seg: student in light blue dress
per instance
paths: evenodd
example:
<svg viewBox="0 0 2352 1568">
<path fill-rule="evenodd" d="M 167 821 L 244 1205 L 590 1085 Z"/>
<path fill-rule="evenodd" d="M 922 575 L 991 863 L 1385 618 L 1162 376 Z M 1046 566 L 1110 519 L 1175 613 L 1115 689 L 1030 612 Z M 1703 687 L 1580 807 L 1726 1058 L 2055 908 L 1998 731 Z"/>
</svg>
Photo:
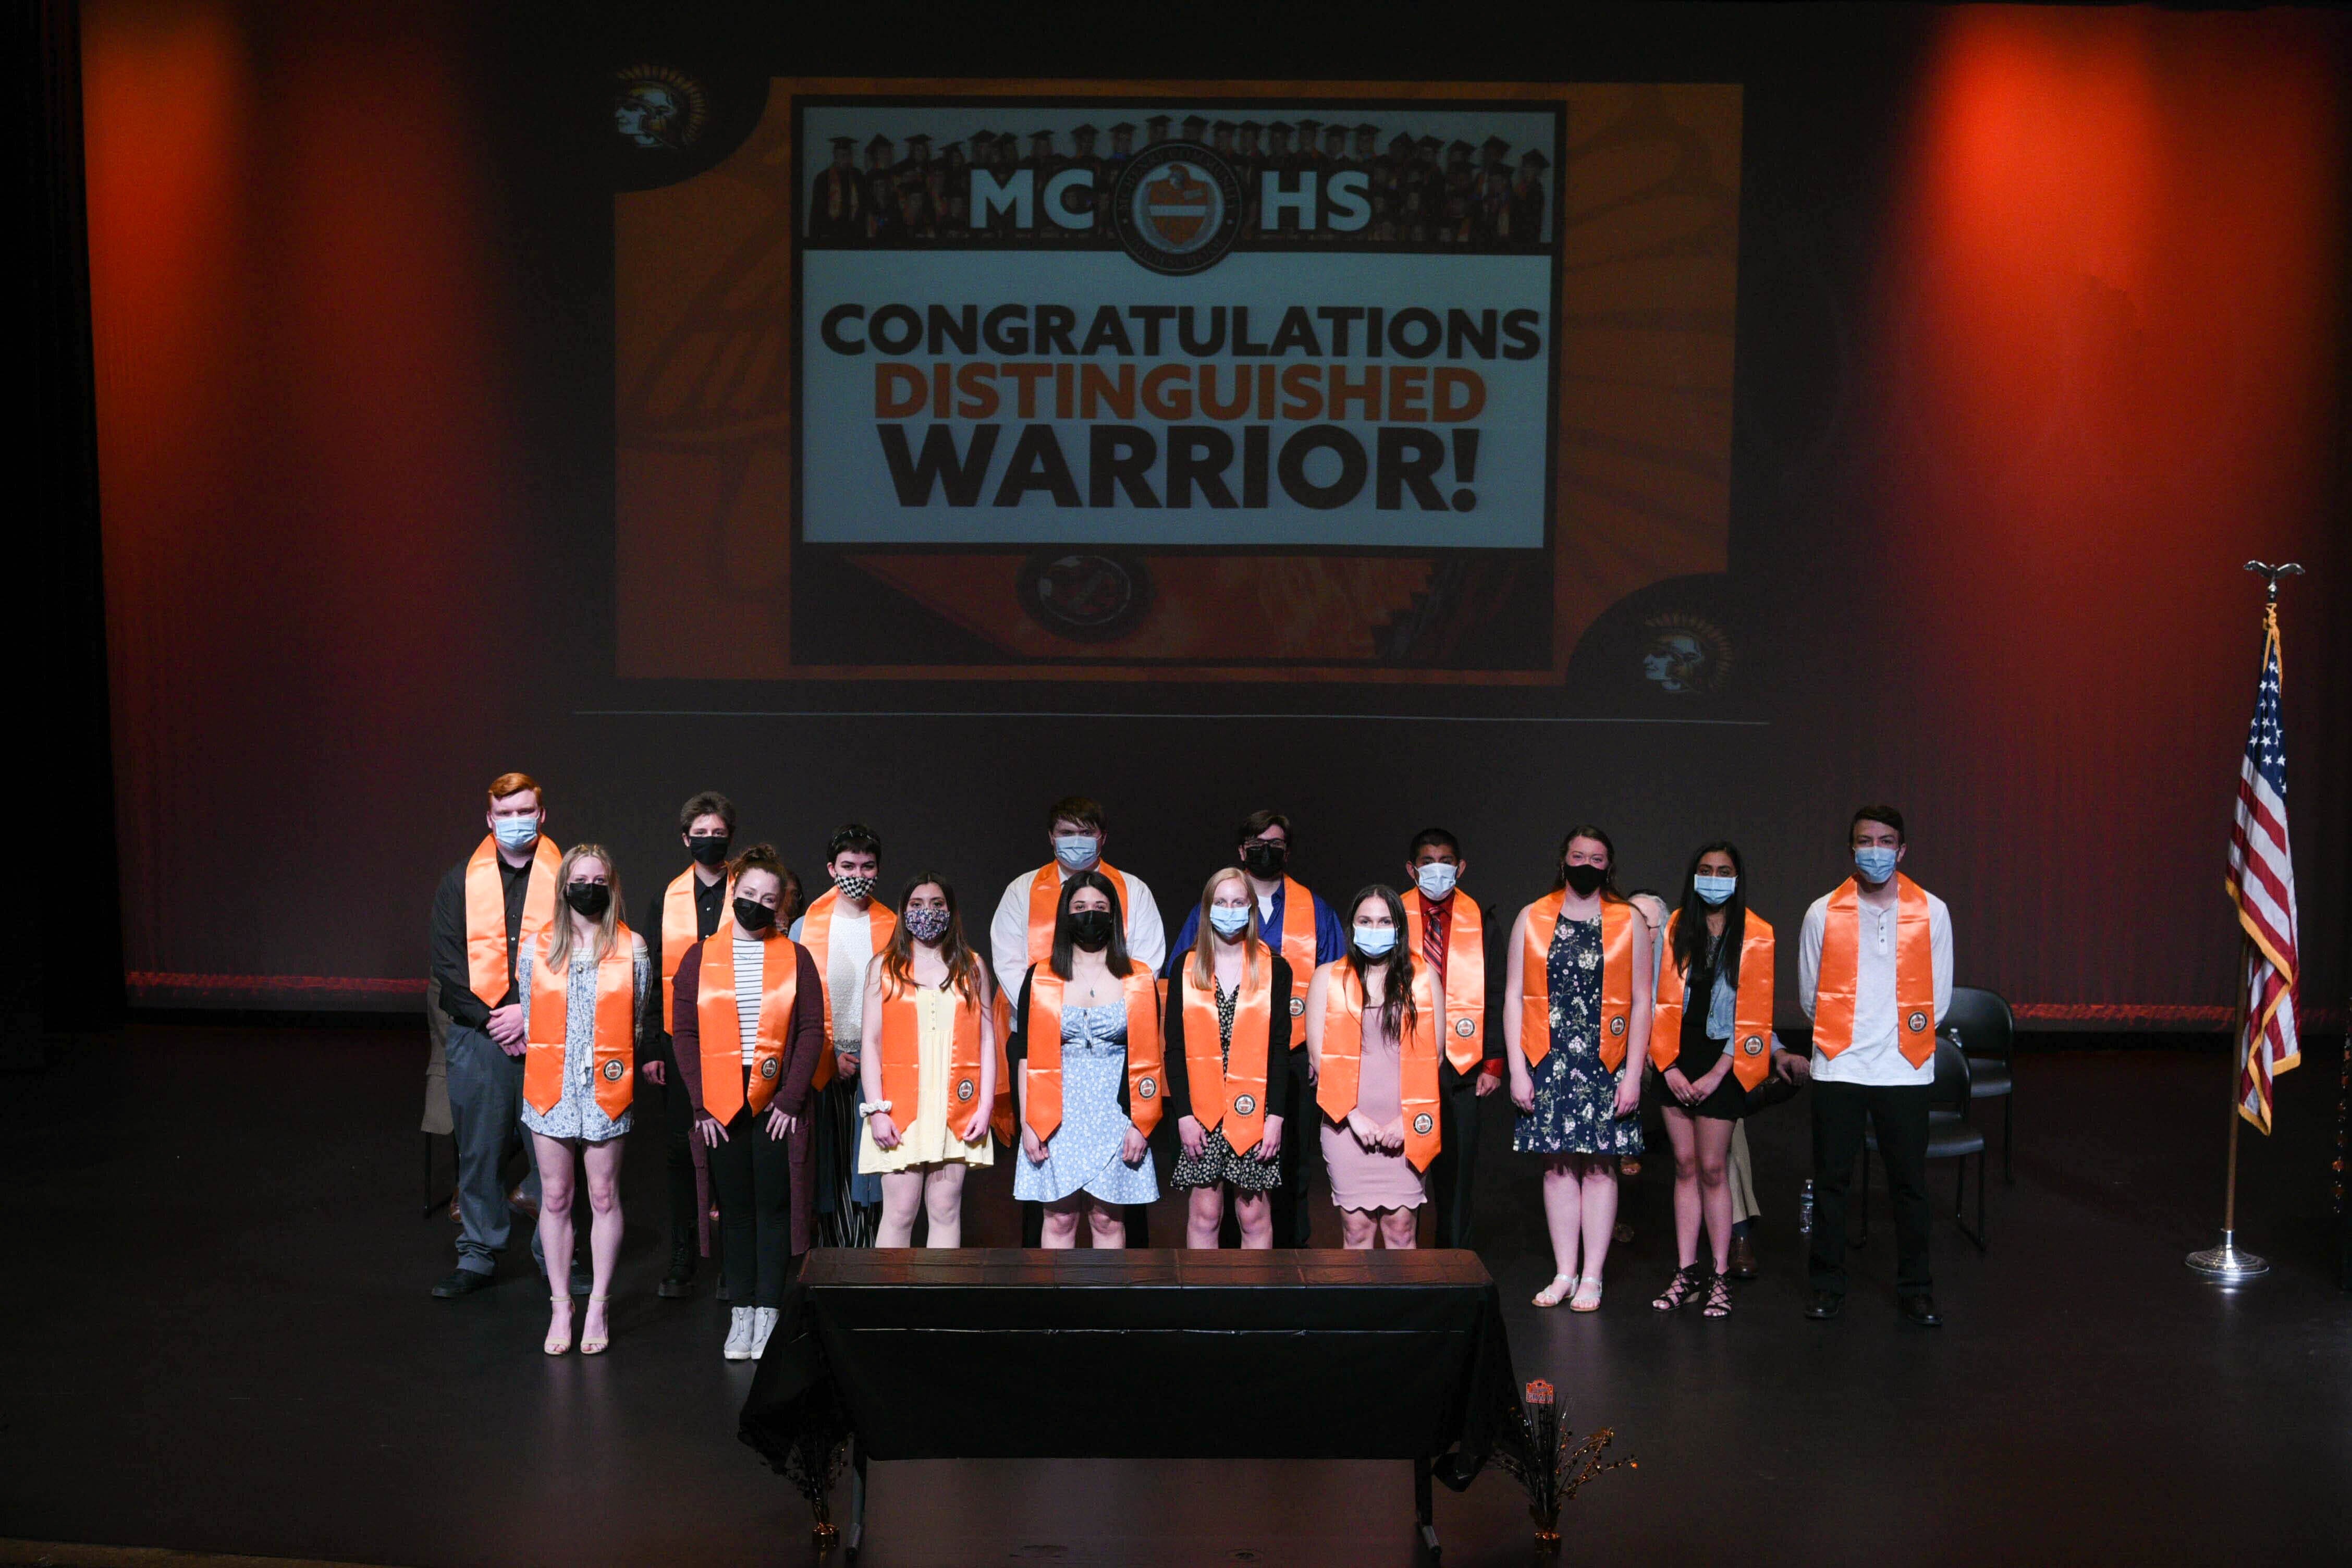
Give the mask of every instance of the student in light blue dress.
<svg viewBox="0 0 2352 1568">
<path fill-rule="evenodd" d="M 1042 1245 L 1052 1249 L 1076 1246 L 1082 1219 L 1097 1249 L 1126 1247 L 1125 1205 L 1155 1202 L 1159 1191 L 1147 1133 L 1157 1121 L 1161 1092 L 1159 987 L 1148 968 L 1127 956 L 1116 886 L 1101 873 L 1091 870 L 1065 880 L 1051 954 L 1024 973 L 1009 1053 L 1018 1086 L 1022 1152 L 1015 1164 L 1014 1196 L 1044 1205 Z M 1058 1062 L 1031 1049 L 1033 1019 L 1040 1026 L 1057 1012 Z M 1148 1035 L 1130 1062 L 1130 1030 Z"/>
</svg>

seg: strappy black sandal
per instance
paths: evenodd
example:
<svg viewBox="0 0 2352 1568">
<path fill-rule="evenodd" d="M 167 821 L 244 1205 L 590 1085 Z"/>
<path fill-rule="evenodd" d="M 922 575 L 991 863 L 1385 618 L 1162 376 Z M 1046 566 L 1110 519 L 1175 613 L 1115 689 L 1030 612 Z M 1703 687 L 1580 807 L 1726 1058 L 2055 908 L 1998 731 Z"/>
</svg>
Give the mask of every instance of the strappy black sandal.
<svg viewBox="0 0 2352 1568">
<path fill-rule="evenodd" d="M 1678 1268 L 1664 1291 L 1652 1301 L 1654 1309 L 1663 1311 L 1673 1311 L 1684 1306 L 1697 1296 L 1704 1277 L 1696 1265 Z"/>
<path fill-rule="evenodd" d="M 1702 1310 L 1702 1316 L 1711 1319 L 1720 1319 L 1727 1316 L 1731 1309 L 1732 1293 L 1728 1275 L 1717 1272 L 1710 1275 L 1707 1281 L 1706 1300 Z"/>
</svg>

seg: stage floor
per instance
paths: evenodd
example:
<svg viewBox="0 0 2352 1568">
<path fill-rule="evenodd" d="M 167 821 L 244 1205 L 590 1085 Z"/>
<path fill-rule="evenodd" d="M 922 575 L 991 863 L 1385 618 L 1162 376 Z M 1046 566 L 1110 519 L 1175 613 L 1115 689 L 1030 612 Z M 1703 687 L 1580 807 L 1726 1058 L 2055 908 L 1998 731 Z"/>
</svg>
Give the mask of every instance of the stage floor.
<svg viewBox="0 0 2352 1568">
<path fill-rule="evenodd" d="M 399 1565 L 809 1561 L 806 1509 L 734 1434 L 751 1369 L 720 1361 L 726 1309 L 709 1297 L 658 1300 L 660 1150 L 647 1129 L 634 1138 L 624 1188 L 632 1217 L 608 1357 L 542 1357 L 546 1300 L 519 1244 L 493 1290 L 446 1302 L 425 1292 L 452 1262 L 448 1220 L 419 1217 L 422 1033 L 143 1026 L 88 1046 L 44 1079 L 0 1079 L 0 1203 L 13 1258 L 1 1352 L 0 1536 Z M 1724 1322 L 1649 1310 L 1672 1265 L 1669 1162 L 1659 1146 L 1628 1195 L 1635 1238 L 1612 1254 L 1606 1305 L 1591 1317 L 1528 1306 L 1549 1272 L 1531 1162 L 1507 1154 L 1507 1104 L 1490 1098 L 1481 1251 L 1503 1287 L 1519 1376 L 1549 1376 L 1579 1426 L 1609 1424 L 1641 1468 L 1602 1477 L 1564 1519 L 1570 1562 L 2323 1562 L 2352 1554 L 2352 1304 L 2333 1284 L 2326 1216 L 2337 1054 L 2329 1041 L 2279 1083 L 2280 1136 L 2247 1140 L 2240 1238 L 2277 1263 L 2271 1278 L 2234 1293 L 2200 1282 L 2179 1261 L 2218 1225 L 2224 1089 L 2219 1056 L 2176 1049 L 2059 1051 L 2025 1059 L 2016 1185 L 1993 1184 L 1989 1257 L 1939 1220 L 1934 1244 L 1940 1332 L 1897 1323 L 1883 1194 L 1843 1318 L 1809 1323 L 1794 1205 L 1808 1142 L 1802 1100 L 1754 1122 L 1762 1270 Z M 1416 1561 L 1404 1465 L 1076 1462 L 877 1465 L 864 1564 L 1406 1564 Z M 1494 1470 L 1436 1506 L 1449 1564 L 1525 1563 L 1530 1530 L 1517 1485 Z M 1311 1388 L 1127 1390 L 1139 1421 L 1233 1422 Z M 967 1199 L 967 1236 L 977 1245 L 1017 1240 L 1003 1164 Z M 1153 1239 L 1181 1239 L 1179 1210 L 1162 1202 Z M 940 1420 L 1020 1419 L 943 1403 Z"/>
</svg>

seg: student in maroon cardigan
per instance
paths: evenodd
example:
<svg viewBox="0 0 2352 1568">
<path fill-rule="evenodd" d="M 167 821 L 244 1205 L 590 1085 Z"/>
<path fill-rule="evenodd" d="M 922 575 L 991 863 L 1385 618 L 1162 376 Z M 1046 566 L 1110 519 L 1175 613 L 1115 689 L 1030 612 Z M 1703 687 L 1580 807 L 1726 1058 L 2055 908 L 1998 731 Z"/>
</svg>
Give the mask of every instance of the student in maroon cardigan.
<svg viewBox="0 0 2352 1568">
<path fill-rule="evenodd" d="M 726 1360 L 755 1360 L 779 1317 L 789 1253 L 800 1256 L 809 1246 L 813 1205 L 811 1081 L 824 1047 L 824 994 L 812 955 L 779 930 L 778 915 L 785 896 L 785 872 L 770 846 L 746 850 L 730 867 L 733 896 L 728 919 L 683 957 L 672 984 L 673 1056 L 696 1118 L 695 1133 L 705 1143 L 720 1213 L 723 1239 L 722 1267 L 731 1306 Z M 724 963 L 730 977 L 736 1005 L 710 1025 L 709 1068 L 733 1078 L 724 1088 L 706 1075 L 705 1030 L 700 1006 L 704 975 Z M 764 1002 L 780 992 L 788 972 L 793 986 L 786 1018 L 762 1041 L 758 1028 Z M 724 1117 L 709 1109 L 714 1099 L 725 1102 Z"/>
</svg>

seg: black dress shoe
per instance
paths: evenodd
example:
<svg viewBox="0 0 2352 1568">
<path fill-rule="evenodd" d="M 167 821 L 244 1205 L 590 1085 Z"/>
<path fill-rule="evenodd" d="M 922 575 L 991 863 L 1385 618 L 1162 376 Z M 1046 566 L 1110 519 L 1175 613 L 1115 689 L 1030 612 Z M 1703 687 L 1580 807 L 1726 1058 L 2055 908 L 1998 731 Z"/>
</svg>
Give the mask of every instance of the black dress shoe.
<svg viewBox="0 0 2352 1568">
<path fill-rule="evenodd" d="M 452 1299 L 489 1288 L 493 1283 L 493 1276 L 488 1273 L 461 1268 L 454 1270 L 432 1287 L 430 1293 L 436 1299 Z"/>
<path fill-rule="evenodd" d="M 714 1298 L 720 1302 L 730 1302 L 732 1299 L 730 1289 L 723 1277 L 714 1289 Z"/>
<path fill-rule="evenodd" d="M 1937 1311 L 1931 1296 L 1924 1293 L 1903 1296 L 1899 1303 L 1901 1314 L 1906 1321 L 1916 1326 L 1930 1328 L 1942 1326 L 1942 1319 Z"/>
<path fill-rule="evenodd" d="M 664 1299 L 684 1299 L 691 1296 L 696 1266 L 694 1253 L 689 1249 L 681 1249 L 675 1252 L 667 1273 L 657 1287 L 657 1295 Z"/>
<path fill-rule="evenodd" d="M 1815 1290 L 1811 1300 L 1805 1309 L 1804 1314 L 1809 1320 L 1824 1321 L 1834 1318 L 1841 1312 L 1843 1302 L 1843 1295 L 1825 1290 Z"/>
</svg>

